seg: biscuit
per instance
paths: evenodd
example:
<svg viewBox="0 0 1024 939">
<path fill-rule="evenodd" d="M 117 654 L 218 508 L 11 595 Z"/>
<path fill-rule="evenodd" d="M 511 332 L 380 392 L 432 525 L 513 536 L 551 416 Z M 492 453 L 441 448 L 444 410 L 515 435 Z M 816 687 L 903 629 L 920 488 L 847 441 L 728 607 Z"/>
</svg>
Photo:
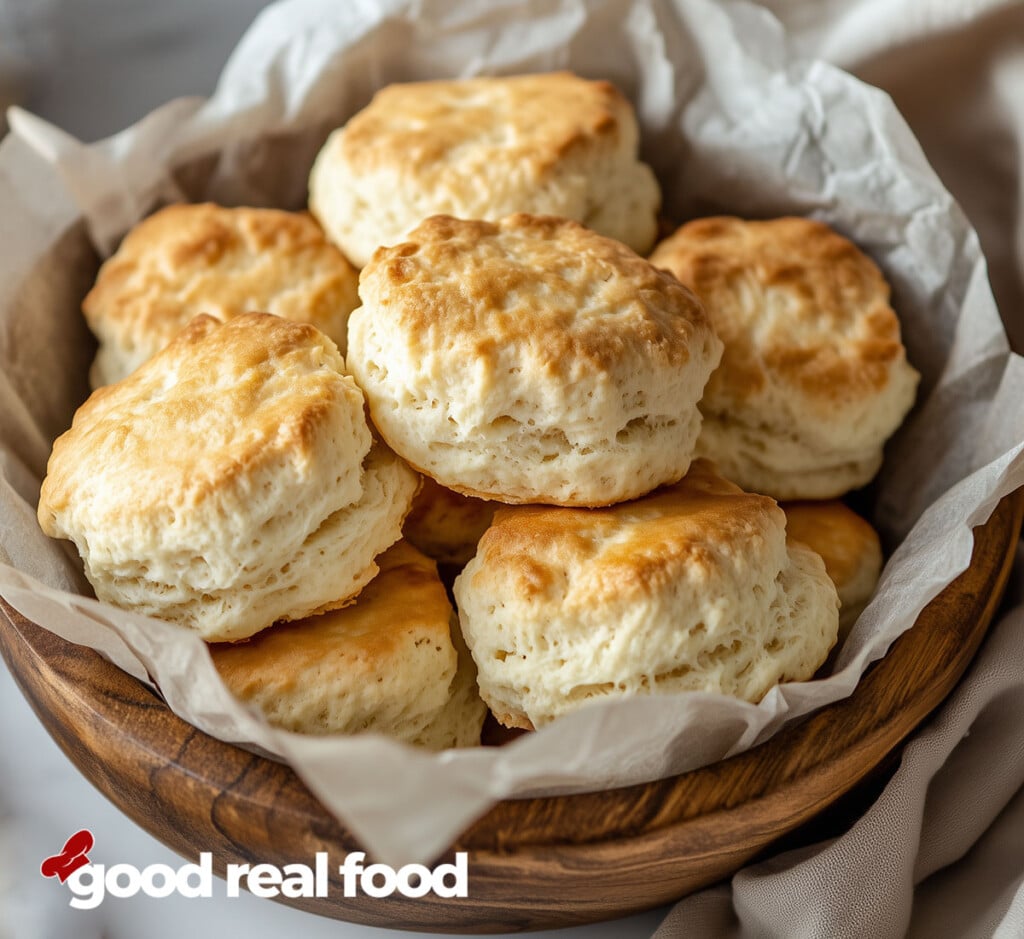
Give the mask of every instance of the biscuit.
<svg viewBox="0 0 1024 939">
<path fill-rule="evenodd" d="M 396 541 L 419 480 L 382 444 L 373 445 L 361 396 L 333 342 L 313 327 L 265 314 L 246 314 L 222 324 L 211 317 L 198 316 L 169 346 L 122 382 L 97 390 L 76 413 L 71 429 L 55 441 L 38 505 L 39 524 L 48 535 L 74 541 L 98 599 L 190 627 L 209 640 L 241 640 L 280 619 L 298 618 L 352 598 L 376 571 L 375 556 Z"/>
<path fill-rule="evenodd" d="M 293 321 L 310 323 L 326 333 L 344 353 L 348 315 L 358 304 L 358 273 L 308 214 L 251 208 L 226 208 L 211 204 L 171 205 L 143 220 L 126 237 L 117 252 L 102 266 L 95 285 L 82 304 L 87 323 L 100 342 L 90 376 L 93 388 L 119 381 L 168 344 L 193 317 L 203 312 L 222 320 L 251 311 L 265 311 Z"/>
<path fill-rule="evenodd" d="M 310 177 L 310 208 L 332 238 L 359 267 L 366 265 L 377 246 L 396 244 L 423 219 L 438 214 L 495 221 L 516 211 L 572 218 L 645 254 L 656 239 L 660 190 L 651 169 L 638 160 L 638 129 L 631 105 L 611 84 L 560 73 L 391 85 L 378 92 L 370 104 L 330 137 L 317 158 Z"/>
<path fill-rule="evenodd" d="M 808 546 L 822 557 L 827 572 L 836 587 L 840 602 L 839 627 L 839 642 L 843 641 L 872 596 L 879 580 L 883 561 L 879 536 L 870 524 L 839 501 L 786 503 L 782 505 L 787 517 L 787 537 Z"/>
<path fill-rule="evenodd" d="M 349 322 L 349 368 L 366 395 L 375 427 L 400 456 L 447 488 L 469 495 L 503 502 L 602 505 L 636 497 L 685 475 L 699 430 L 698 401 L 722 348 L 694 294 L 623 246 L 568 220 L 517 214 L 496 224 L 437 216 L 422 223 L 404 244 L 379 250 L 359 278 L 362 304 Z"/>
<path fill-rule="evenodd" d="M 770 497 L 746 493 L 717 475 L 707 461 L 697 460 L 684 480 L 634 502 L 590 510 L 533 506 L 501 509 L 454 586 L 463 632 L 477 665 L 480 693 L 498 720 L 510 727 L 537 728 L 595 699 L 686 691 L 718 692 L 757 702 L 778 682 L 808 680 L 825 660 L 838 632 L 838 598 L 821 559 L 805 545 L 786 543 L 785 514 Z"/>
<path fill-rule="evenodd" d="M 487 709 L 480 695 L 477 682 L 477 669 L 463 637 L 458 619 L 453 610 L 451 625 L 451 637 L 457 653 L 457 668 L 450 690 L 448 702 L 409 742 L 435 750 L 479 745 Z"/>
<path fill-rule="evenodd" d="M 271 724 L 304 734 L 349 734 L 376 732 L 436 749 L 478 744 L 486 708 L 476 692 L 475 671 L 467 654 L 461 663 L 458 646 L 462 644 L 450 602 L 433 563 L 405 542 L 399 542 L 378 558 L 380 571 L 350 606 L 269 629 L 245 643 L 211 645 L 211 657 L 227 687 L 241 700 L 259 709 Z"/>
<path fill-rule="evenodd" d="M 460 494 L 439 485 L 429 477 L 423 476 L 421 488 L 414 499 L 411 510 L 404 523 L 403 537 L 427 556 L 441 563 L 462 566 L 474 555 L 478 541 L 489 526 L 496 510 L 501 504 Z"/>
<path fill-rule="evenodd" d="M 889 303 L 890 288 L 875 264 L 850 242 L 819 222 L 794 217 L 754 222 L 720 216 L 689 222 L 656 248 L 650 262 L 671 272 L 699 295 L 725 347 L 721 365 L 711 378 L 700 406 L 705 417 L 697 452 L 714 460 L 724 475 L 744 488 L 781 499 L 819 499 L 835 497 L 869 482 L 881 466 L 883 445 L 912 407 L 919 376 L 907 361 L 897 318 Z"/>
</svg>

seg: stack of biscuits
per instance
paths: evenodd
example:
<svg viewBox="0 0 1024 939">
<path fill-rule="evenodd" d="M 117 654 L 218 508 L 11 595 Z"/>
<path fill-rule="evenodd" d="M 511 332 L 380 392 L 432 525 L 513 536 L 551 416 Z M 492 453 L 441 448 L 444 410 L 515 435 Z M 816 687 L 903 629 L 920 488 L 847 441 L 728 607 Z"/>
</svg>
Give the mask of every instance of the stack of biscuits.
<svg viewBox="0 0 1024 939">
<path fill-rule="evenodd" d="M 53 450 L 38 506 L 44 531 L 75 542 L 98 598 L 199 632 L 228 688 L 279 726 L 307 734 L 378 732 L 434 749 L 477 744 L 487 707 L 504 726 L 533 730 L 597 699 L 688 690 L 723 693 L 756 702 L 780 682 L 810 680 L 872 595 L 883 560 L 875 531 L 838 499 L 875 476 L 887 441 L 913 404 L 916 384 L 882 274 L 857 247 L 821 223 L 797 218 L 755 221 L 726 217 L 693 220 L 656 246 L 660 190 L 640 157 L 637 122 L 628 101 L 609 83 L 558 73 L 390 86 L 327 140 L 310 174 L 310 214 L 205 205 L 171 206 L 142 221 L 104 265 L 82 308 L 100 343 L 91 377 L 95 390 Z M 436 565 L 456 576 L 447 592 Z"/>
</svg>

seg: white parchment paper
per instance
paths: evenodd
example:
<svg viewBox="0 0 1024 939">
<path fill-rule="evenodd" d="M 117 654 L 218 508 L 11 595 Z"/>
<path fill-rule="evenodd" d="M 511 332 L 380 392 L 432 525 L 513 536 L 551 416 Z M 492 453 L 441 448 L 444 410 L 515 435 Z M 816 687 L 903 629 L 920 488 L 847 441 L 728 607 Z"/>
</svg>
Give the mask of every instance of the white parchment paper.
<svg viewBox="0 0 1024 939">
<path fill-rule="evenodd" d="M 1024 362 L 1011 354 L 990 292 L 976 235 L 932 171 L 888 97 L 828 65 L 797 60 L 766 11 L 740 3 L 547 0 L 394 0 L 377 4 L 287 0 L 267 9 L 237 47 L 212 98 L 175 100 L 113 139 L 89 147 L 22 111 L 9 112 L 12 132 L 0 149 L 0 594 L 21 612 L 68 639 L 94 647 L 140 679 L 151 677 L 175 712 L 218 738 L 257 746 L 289 761 L 308 785 L 378 858 L 394 864 L 432 859 L 494 801 L 510 796 L 607 788 L 668 776 L 738 752 L 769 737 L 785 721 L 850 693 L 863 672 L 970 561 L 973 526 L 986 519 L 1000 498 L 1024 483 Z M 180 200 L 301 207 L 312 158 L 325 138 L 387 82 L 435 77 L 518 73 L 556 68 L 612 80 L 634 100 L 642 123 L 644 154 L 663 182 L 666 214 L 678 220 L 721 211 L 753 216 L 795 213 L 824 219 L 855 240 L 877 260 L 891 281 L 911 360 L 924 376 L 917 409 L 891 444 L 877 488 L 874 519 L 893 552 L 876 596 L 851 634 L 832 678 L 776 688 L 758 706 L 707 694 L 602 702 L 502 748 L 424 753 L 380 737 L 312 738 L 275 730 L 236 702 L 221 685 L 201 639 L 173 626 L 90 600 L 77 559 L 35 526 L 35 507 L 49 449 L 87 393 L 86 370 L 94 348 L 78 309 L 99 264 L 131 225 L 162 202 Z"/>
</svg>

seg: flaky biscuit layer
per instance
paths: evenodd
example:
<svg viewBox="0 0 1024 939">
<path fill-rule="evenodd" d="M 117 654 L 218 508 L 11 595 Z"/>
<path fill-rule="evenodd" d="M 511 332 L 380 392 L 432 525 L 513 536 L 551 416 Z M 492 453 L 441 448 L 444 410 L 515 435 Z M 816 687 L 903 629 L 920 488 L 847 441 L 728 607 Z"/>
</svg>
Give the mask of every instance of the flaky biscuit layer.
<svg viewBox="0 0 1024 939">
<path fill-rule="evenodd" d="M 721 364 L 711 378 L 700 406 L 705 419 L 698 451 L 715 461 L 725 475 L 745 488 L 783 499 L 829 499 L 868 483 L 881 466 L 883 445 L 913 405 L 919 374 L 908 364 L 898 321 L 889 301 L 890 288 L 875 264 L 853 244 L 822 223 L 798 217 L 752 222 L 730 217 L 712 217 L 689 222 L 655 249 L 650 262 L 671 272 L 700 296 L 725 347 Z"/>
<path fill-rule="evenodd" d="M 567 220 L 519 214 L 495 224 L 438 216 L 427 220 L 400 245 L 379 250 L 360 276 L 361 307 L 350 318 L 348 364 L 367 398 L 374 423 L 392 448 L 419 470 L 456 492 L 505 502 L 602 505 L 633 498 L 681 477 L 689 465 L 700 419 L 696 405 L 722 348 L 694 294 L 623 246 Z"/>
<path fill-rule="evenodd" d="M 771 498 L 745 493 L 717 475 L 706 461 L 697 461 L 683 481 L 638 500 L 597 510 L 525 507 L 501 509 L 454 587 L 463 630 L 478 667 L 481 694 L 499 720 L 510 726 L 539 727 L 595 698 L 690 690 L 725 693 L 756 702 L 777 682 L 809 679 L 825 659 L 837 636 L 839 599 L 819 556 L 801 544 L 786 545 L 784 513 Z"/>
<path fill-rule="evenodd" d="M 88 575 L 99 599 L 193 627 L 208 639 L 237 639 L 253 634 L 278 619 L 305 615 L 316 609 L 343 603 L 374 575 L 374 557 L 396 540 L 419 481 L 384 445 L 373 446 L 361 395 L 334 344 L 315 328 L 266 314 L 247 314 L 222 324 L 210 317 L 199 316 L 164 350 L 122 382 L 97 390 L 77 412 L 70 430 L 56 440 L 40 495 L 38 518 L 46 534 L 75 542 Z"/>
</svg>

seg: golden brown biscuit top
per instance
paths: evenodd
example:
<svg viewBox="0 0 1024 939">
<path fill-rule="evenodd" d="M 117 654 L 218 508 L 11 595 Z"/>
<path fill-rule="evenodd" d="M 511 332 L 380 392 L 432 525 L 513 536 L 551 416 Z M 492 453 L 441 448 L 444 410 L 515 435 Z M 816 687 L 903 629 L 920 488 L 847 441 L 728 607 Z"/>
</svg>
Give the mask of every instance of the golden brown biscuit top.
<svg viewBox="0 0 1024 939">
<path fill-rule="evenodd" d="M 403 526 L 404 536 L 418 548 L 438 560 L 464 562 L 473 554 L 480 537 L 489 525 L 498 506 L 495 502 L 464 495 L 442 486 L 428 476 L 421 476 L 422 483 Z"/>
<path fill-rule="evenodd" d="M 197 314 L 206 313 L 222 319 L 259 309 L 299 322 L 308 322 L 330 334 L 341 310 L 351 311 L 356 299 L 357 272 L 309 214 L 257 208 L 227 208 L 208 203 L 171 205 L 142 220 L 126 237 L 117 251 L 102 267 L 95 285 L 83 301 L 83 311 L 90 326 L 100 337 L 137 337 L 140 342 L 162 348 Z"/>
<path fill-rule="evenodd" d="M 787 520 L 787 537 L 807 545 L 824 559 L 827 573 L 842 595 L 845 586 L 862 576 L 865 566 L 876 567 L 881 560 L 881 549 L 878 535 L 869 523 L 839 501 L 793 502 L 782 504 Z"/>
<path fill-rule="evenodd" d="M 293 476 L 302 477 L 305 464 L 344 448 L 350 441 L 337 439 L 346 432 L 370 442 L 363 420 L 363 399 L 332 341 L 310 325 L 293 323 L 268 314 L 246 314 L 223 324 L 211 317 L 199 316 L 165 349 L 122 382 L 96 390 L 77 412 L 71 428 L 55 442 L 39 503 L 39 519 L 47 533 L 53 517 L 71 504 L 88 505 L 93 522 L 151 511 L 169 524 L 177 524 L 176 511 L 194 506 L 210 494 L 228 490 L 256 505 L 262 492 L 244 493 L 261 470 L 289 466 Z"/>
<path fill-rule="evenodd" d="M 659 594 L 679 578 L 702 579 L 734 573 L 737 590 L 742 582 L 738 570 L 771 562 L 763 556 L 773 542 L 782 549 L 784 515 L 772 498 L 746 493 L 718 475 L 707 460 L 696 460 L 683 480 L 635 501 L 594 509 L 535 506 L 501 508 L 478 545 L 477 560 L 482 563 L 473 580 L 502 577 L 525 602 L 560 600 L 566 607 L 593 608 L 602 604 Z"/>
<path fill-rule="evenodd" d="M 343 159 L 354 171 L 371 172 L 382 166 L 434 171 L 453 160 L 461 173 L 471 172 L 473 165 L 497 160 L 505 164 L 531 168 L 539 177 L 574 148 L 625 137 L 630 147 L 635 147 L 637 128 L 630 103 L 608 81 L 588 81 L 565 71 L 546 74 L 395 84 L 378 91 L 369 105 L 347 123 L 340 147 Z"/>
<path fill-rule="evenodd" d="M 443 348 L 478 360 L 496 362 L 510 345 L 528 346 L 530 361 L 552 377 L 582 366 L 594 371 L 609 371 L 639 352 L 648 363 L 679 367 L 689 361 L 691 342 L 704 343 L 711 330 L 707 316 L 693 293 L 622 245 L 569 220 L 518 213 L 493 224 L 485 221 L 464 221 L 441 215 L 426 219 L 401 245 L 379 248 L 360 276 L 360 296 L 376 316 L 385 315 L 409 342 L 412 357 L 428 356 Z"/>
<path fill-rule="evenodd" d="M 411 642 L 429 641 L 448 649 L 451 645 L 450 625 L 452 608 L 434 563 L 405 542 L 399 542 L 377 558 L 380 571 L 350 606 L 265 630 L 250 640 L 235 644 L 219 644 L 209 647 L 217 668 L 231 688 L 243 696 L 268 685 L 285 694 L 310 682 L 310 673 L 324 674 L 339 669 L 345 672 L 346 682 L 375 681 L 382 668 L 401 668 L 401 650 Z"/>
<path fill-rule="evenodd" d="M 891 368 L 905 358 L 897 317 L 889 304 L 890 288 L 875 264 L 853 244 L 821 222 L 796 217 L 750 222 L 731 217 L 711 217 L 688 222 L 655 249 L 650 262 L 670 271 L 700 297 L 725 348 L 721 364 L 709 382 L 707 396 L 720 401 L 741 401 L 757 395 L 769 383 L 782 383 L 803 392 L 807 399 L 824 406 L 841 399 L 870 397 L 889 384 Z"/>
</svg>

